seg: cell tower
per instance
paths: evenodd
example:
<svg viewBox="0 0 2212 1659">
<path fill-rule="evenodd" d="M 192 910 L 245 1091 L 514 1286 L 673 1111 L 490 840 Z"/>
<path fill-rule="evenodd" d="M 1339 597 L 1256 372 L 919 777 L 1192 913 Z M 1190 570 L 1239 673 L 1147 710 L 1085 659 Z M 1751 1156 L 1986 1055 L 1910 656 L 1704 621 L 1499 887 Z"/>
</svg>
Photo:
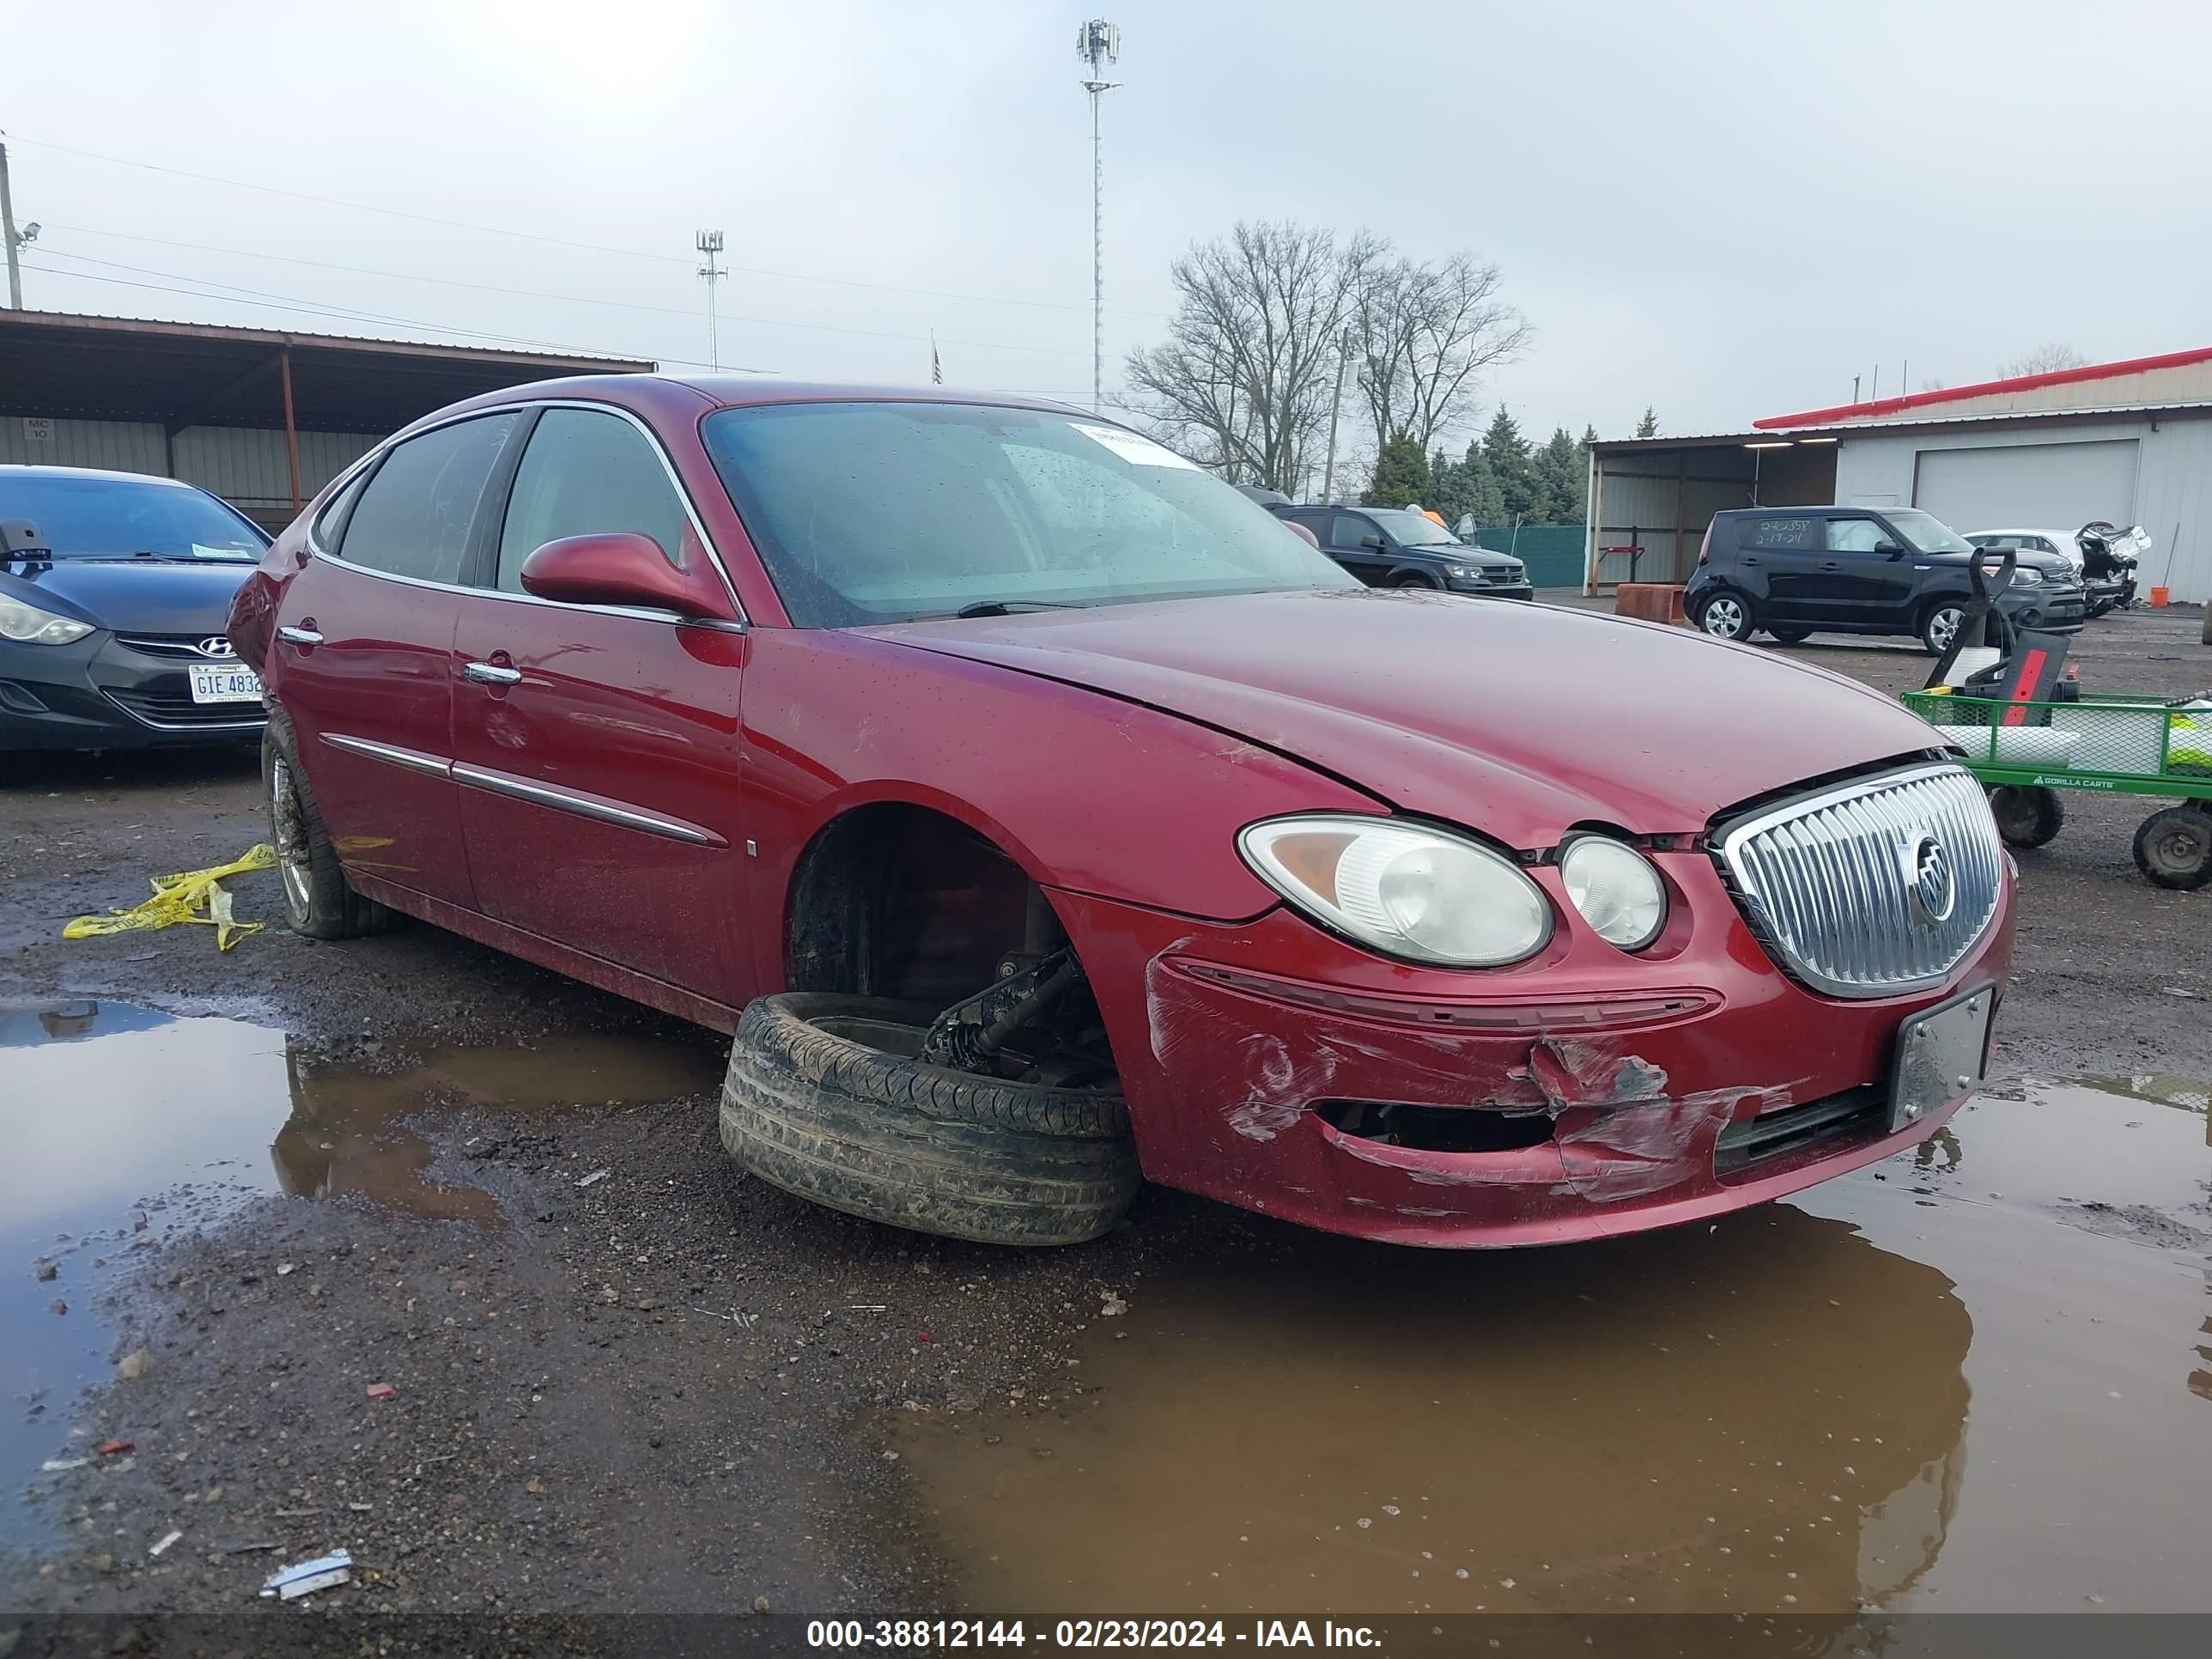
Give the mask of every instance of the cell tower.
<svg viewBox="0 0 2212 1659">
<path fill-rule="evenodd" d="M 1103 410 L 1103 155 L 1101 144 L 1101 102 L 1103 93 L 1122 84 L 1103 79 L 1104 69 L 1118 60 L 1120 40 L 1118 26 L 1102 19 L 1094 19 L 1079 26 L 1077 54 L 1088 66 L 1089 75 L 1081 83 L 1090 96 L 1093 128 L 1094 174 L 1094 412 Z"/>
<path fill-rule="evenodd" d="M 720 229 L 698 231 L 695 237 L 695 246 L 707 258 L 696 273 L 706 282 L 708 296 L 708 314 L 711 365 L 719 370 L 719 349 L 716 308 L 716 285 L 727 273 L 720 269 L 717 262 L 725 245 L 724 233 Z"/>
</svg>

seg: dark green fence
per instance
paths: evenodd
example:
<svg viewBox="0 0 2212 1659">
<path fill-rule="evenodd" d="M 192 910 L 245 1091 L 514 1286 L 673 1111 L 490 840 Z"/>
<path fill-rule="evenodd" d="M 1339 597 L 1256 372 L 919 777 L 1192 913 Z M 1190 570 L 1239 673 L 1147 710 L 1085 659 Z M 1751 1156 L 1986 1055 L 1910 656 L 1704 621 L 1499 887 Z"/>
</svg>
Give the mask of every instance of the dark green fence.
<svg viewBox="0 0 2212 1659">
<path fill-rule="evenodd" d="M 1510 552 L 1526 563 L 1530 581 L 1536 587 L 1579 587 L 1583 580 L 1586 532 L 1583 525 L 1543 526 L 1503 524 L 1480 525 L 1477 538 L 1481 546 L 1498 552 Z"/>
</svg>

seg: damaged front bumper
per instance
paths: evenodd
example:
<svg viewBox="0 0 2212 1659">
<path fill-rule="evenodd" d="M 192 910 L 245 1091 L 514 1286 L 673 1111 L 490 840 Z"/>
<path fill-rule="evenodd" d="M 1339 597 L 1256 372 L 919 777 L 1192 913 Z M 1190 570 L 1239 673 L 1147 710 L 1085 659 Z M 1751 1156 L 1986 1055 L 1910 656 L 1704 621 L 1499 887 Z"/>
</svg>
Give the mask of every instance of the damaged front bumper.
<svg viewBox="0 0 2212 1659">
<path fill-rule="evenodd" d="M 1812 993 L 1778 970 L 1742 920 L 1708 858 L 1687 852 L 1660 858 L 1690 922 L 1633 957 L 1577 928 L 1516 968 L 1475 975 L 1410 967 L 1359 951 L 1280 908 L 1249 922 L 1212 925 L 1069 892 L 1053 895 L 1086 963 L 1113 1044 L 1147 1178 L 1323 1230 L 1421 1246 L 1501 1247 L 1569 1241 L 1685 1223 L 1781 1196 L 1911 1146 L 1949 1119 L 1970 1087 L 1893 1131 L 1890 1082 L 1900 1025 L 1970 989 L 2000 994 L 2013 945 L 2010 880 L 1984 937 L 1944 985 L 1905 997 L 1845 1001 Z"/>
</svg>

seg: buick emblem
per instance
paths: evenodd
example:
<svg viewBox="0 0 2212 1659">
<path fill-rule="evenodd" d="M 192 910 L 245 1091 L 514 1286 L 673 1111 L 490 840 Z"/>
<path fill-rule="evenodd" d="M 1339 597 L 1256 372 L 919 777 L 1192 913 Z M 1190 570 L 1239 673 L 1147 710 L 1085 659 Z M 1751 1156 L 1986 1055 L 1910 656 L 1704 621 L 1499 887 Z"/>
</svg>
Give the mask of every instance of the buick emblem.
<svg viewBox="0 0 2212 1659">
<path fill-rule="evenodd" d="M 202 656 L 212 659 L 232 659 L 235 653 L 231 642 L 224 636 L 212 636 L 198 641 L 196 648 Z"/>
<path fill-rule="evenodd" d="M 1933 927 L 1949 919 L 1956 902 L 1956 888 L 1950 857 L 1942 841 L 1932 833 L 1924 831 L 1906 848 L 1905 872 L 1913 916 L 1923 926 Z"/>
</svg>

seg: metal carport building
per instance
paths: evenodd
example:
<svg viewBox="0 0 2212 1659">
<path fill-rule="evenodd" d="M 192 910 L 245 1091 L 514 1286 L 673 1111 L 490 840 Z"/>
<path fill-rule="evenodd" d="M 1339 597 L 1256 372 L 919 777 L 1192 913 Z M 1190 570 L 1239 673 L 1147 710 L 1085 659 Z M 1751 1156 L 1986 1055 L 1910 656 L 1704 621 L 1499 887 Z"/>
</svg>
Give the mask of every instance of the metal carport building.
<svg viewBox="0 0 2212 1659">
<path fill-rule="evenodd" d="M 568 374 L 652 371 L 653 362 L 63 313 L 0 310 L 0 462 L 100 467 L 173 477 L 211 490 L 271 530 L 283 527 L 331 477 L 388 433 L 447 404 L 501 387 Z"/>
<path fill-rule="evenodd" d="M 1685 580 L 1711 513 L 1730 507 L 1820 503 L 1923 507 L 1961 532 L 2013 526 L 2073 529 L 2094 518 L 2145 527 L 2153 539 L 2142 578 L 2187 602 L 2212 600 L 2212 347 L 1949 388 L 1758 420 L 1747 432 L 1699 437 L 1603 442 L 1592 446 L 1585 591 L 1626 579 Z"/>
</svg>

